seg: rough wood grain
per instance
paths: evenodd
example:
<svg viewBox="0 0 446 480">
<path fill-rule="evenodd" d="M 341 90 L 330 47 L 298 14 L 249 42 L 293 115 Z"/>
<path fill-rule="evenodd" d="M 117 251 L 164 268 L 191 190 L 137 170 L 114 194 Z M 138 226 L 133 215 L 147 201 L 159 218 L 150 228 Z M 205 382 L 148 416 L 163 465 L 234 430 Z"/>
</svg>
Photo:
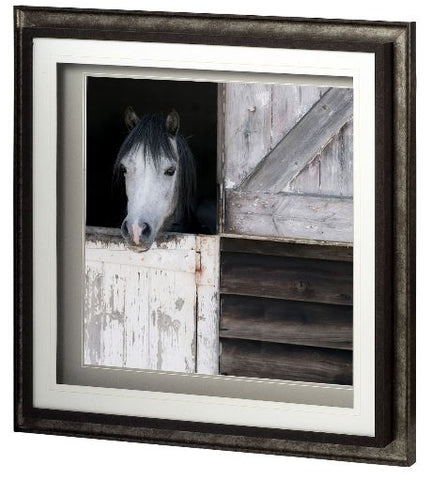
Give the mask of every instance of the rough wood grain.
<svg viewBox="0 0 446 480">
<path fill-rule="evenodd" d="M 339 131 L 319 155 L 320 169 L 320 193 L 329 196 L 331 195 L 345 197 L 353 197 L 353 120 L 349 120 Z"/>
<path fill-rule="evenodd" d="M 352 89 L 340 89 L 334 88 L 329 90 L 313 107 L 263 159 L 258 165 L 238 187 L 241 191 L 277 193 L 281 191 L 295 175 L 299 173 L 328 143 L 339 131 L 343 125 L 351 119 L 353 114 L 353 94 Z"/>
<path fill-rule="evenodd" d="M 221 303 L 220 338 L 245 339 L 299 345 L 352 350 L 353 332 L 353 319 L 352 306 L 326 305 L 268 299 L 227 295 L 222 295 Z"/>
<path fill-rule="evenodd" d="M 256 236 L 295 238 L 345 242 L 353 242 L 353 216 L 352 205 L 353 183 L 353 138 L 352 134 L 353 90 L 338 88 L 320 88 L 312 86 L 241 84 L 227 84 L 225 88 L 224 106 L 222 112 L 224 122 L 222 156 L 225 193 L 224 197 L 225 207 L 221 217 L 223 232 Z M 264 197 L 263 201 L 278 208 L 269 213 L 261 212 L 272 217 L 259 217 L 251 196 L 253 192 L 260 195 L 285 193 L 307 195 L 309 199 L 296 202 L 290 199 L 290 209 L 285 207 L 286 202 Z M 244 201 L 228 202 L 232 197 L 240 200 L 244 193 L 248 195 Z M 345 203 L 339 202 L 339 197 L 347 198 Z M 242 209 L 248 210 L 254 216 L 249 216 Z M 327 198 L 323 204 L 321 198 Z"/>
<path fill-rule="evenodd" d="M 232 188 L 240 183 L 269 151 L 271 147 L 271 86 L 259 84 L 228 83 L 226 86 L 224 124 L 225 140 L 224 144 L 225 156 L 225 165 L 224 178 L 225 188 Z"/>
<path fill-rule="evenodd" d="M 221 293 L 313 302 L 343 305 L 351 305 L 353 300 L 353 271 L 351 262 L 340 262 L 290 258 L 284 258 L 272 256 L 223 252 L 221 258 Z"/>
<path fill-rule="evenodd" d="M 271 98 L 272 106 L 271 133 L 271 148 L 274 148 L 282 139 L 294 126 L 313 106 L 329 89 L 325 87 L 275 84 L 271 86 L 272 92 Z"/>
<path fill-rule="evenodd" d="M 352 385 L 352 353 L 344 350 L 337 350 L 300 346 L 244 340 L 222 339 L 222 353 L 220 363 L 221 374 L 228 375 L 300 381 L 347 385 Z"/>
<path fill-rule="evenodd" d="M 255 241 L 246 239 L 234 238 L 226 238 L 222 237 L 220 241 L 220 247 L 223 252 L 253 253 L 286 257 L 291 257 L 315 259 L 326 260 L 353 261 L 353 247 L 327 244 L 325 245 L 318 245 L 297 243 L 270 241 Z"/>
<path fill-rule="evenodd" d="M 288 183 L 282 191 L 286 192 L 304 194 L 349 197 L 353 197 L 353 121 L 349 120 L 329 142 L 322 151 L 317 154 L 314 159 L 310 162 Z"/>
<path fill-rule="evenodd" d="M 224 158 L 224 180 L 226 188 L 235 188 L 282 139 L 294 126 L 314 105 L 328 89 L 310 86 L 229 83 L 225 84 L 222 126 L 223 148 L 221 154 Z"/>
<path fill-rule="evenodd" d="M 351 198 L 325 197 L 303 195 L 249 193 L 227 190 L 226 195 L 226 213 L 225 224 L 227 233 L 233 233 L 268 237 L 301 238 L 353 243 L 353 203 Z"/>
</svg>

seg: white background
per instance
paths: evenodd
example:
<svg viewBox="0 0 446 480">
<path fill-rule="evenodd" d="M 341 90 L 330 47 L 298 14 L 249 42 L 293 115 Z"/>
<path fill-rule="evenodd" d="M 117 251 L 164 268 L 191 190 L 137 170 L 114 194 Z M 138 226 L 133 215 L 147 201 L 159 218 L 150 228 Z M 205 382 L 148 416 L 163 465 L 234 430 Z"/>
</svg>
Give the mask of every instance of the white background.
<svg viewBox="0 0 446 480">
<path fill-rule="evenodd" d="M 0 4 L 0 46 L 2 69 L 0 96 L 1 173 L 0 199 L 2 236 L 0 234 L 2 329 L 0 336 L 0 393 L 0 474 L 2 478 L 90 479 L 97 478 L 113 479 L 146 478 L 216 479 L 241 478 L 269 479 L 281 476 L 295 478 L 360 479 L 443 478 L 446 470 L 444 466 L 444 430 L 446 426 L 444 404 L 446 317 L 444 305 L 446 261 L 444 256 L 446 159 L 444 152 L 445 105 L 443 84 L 445 76 L 445 26 L 440 1 L 375 0 L 371 2 L 316 0 L 305 2 L 245 0 L 164 0 L 140 1 L 134 0 L 26 1 L 30 5 L 134 9 L 290 16 L 405 21 L 417 21 L 418 131 L 418 329 L 418 445 L 417 464 L 409 469 L 338 462 L 173 447 L 13 433 L 12 380 L 13 359 L 12 340 L 13 301 L 12 274 L 12 161 L 13 127 L 13 14 L 11 1 L 3 0 Z"/>
</svg>

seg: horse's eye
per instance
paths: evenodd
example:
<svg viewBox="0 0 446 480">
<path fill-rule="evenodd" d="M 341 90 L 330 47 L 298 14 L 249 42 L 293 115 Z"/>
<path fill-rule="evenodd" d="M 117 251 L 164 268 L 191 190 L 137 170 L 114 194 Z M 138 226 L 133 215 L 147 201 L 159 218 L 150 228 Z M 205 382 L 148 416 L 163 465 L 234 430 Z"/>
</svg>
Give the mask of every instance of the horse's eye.
<svg viewBox="0 0 446 480">
<path fill-rule="evenodd" d="M 169 167 L 171 168 L 166 169 L 164 173 L 165 175 L 169 176 L 173 176 L 175 173 L 176 169 L 173 167 Z"/>
<path fill-rule="evenodd" d="M 127 172 L 127 170 L 125 166 L 121 164 L 120 166 L 120 170 L 122 174 L 126 174 Z"/>
</svg>

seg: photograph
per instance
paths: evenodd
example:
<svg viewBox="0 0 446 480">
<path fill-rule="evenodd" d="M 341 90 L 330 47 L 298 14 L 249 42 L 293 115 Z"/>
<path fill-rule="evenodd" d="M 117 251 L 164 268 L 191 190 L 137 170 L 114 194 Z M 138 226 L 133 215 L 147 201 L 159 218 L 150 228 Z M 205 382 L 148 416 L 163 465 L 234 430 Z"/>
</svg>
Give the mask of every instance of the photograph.
<svg viewBox="0 0 446 480">
<path fill-rule="evenodd" d="M 84 365 L 273 379 L 341 385 L 353 385 L 353 88 L 294 84 L 220 83 L 95 76 L 87 76 L 86 149 L 86 223 L 83 349 Z"/>
</svg>

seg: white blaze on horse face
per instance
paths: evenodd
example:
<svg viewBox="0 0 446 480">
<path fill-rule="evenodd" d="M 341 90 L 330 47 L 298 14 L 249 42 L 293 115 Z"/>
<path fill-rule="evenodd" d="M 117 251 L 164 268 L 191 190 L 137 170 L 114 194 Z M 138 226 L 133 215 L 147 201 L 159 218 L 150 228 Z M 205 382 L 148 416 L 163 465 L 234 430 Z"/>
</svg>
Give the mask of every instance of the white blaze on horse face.
<svg viewBox="0 0 446 480">
<path fill-rule="evenodd" d="M 144 157 L 144 148 L 138 148 L 132 153 L 125 157 L 121 163 L 125 168 L 125 182 L 127 198 L 127 227 L 134 245 L 148 249 L 157 236 L 161 228 L 174 213 L 176 204 L 177 180 L 178 176 L 176 170 L 177 162 L 166 156 L 160 156 L 157 166 L 151 157 Z M 142 238 L 147 229 L 151 234 Z"/>
<path fill-rule="evenodd" d="M 140 238 L 143 230 L 142 229 L 139 225 L 134 223 L 131 228 L 132 228 L 134 244 L 139 245 L 140 241 Z"/>
</svg>

